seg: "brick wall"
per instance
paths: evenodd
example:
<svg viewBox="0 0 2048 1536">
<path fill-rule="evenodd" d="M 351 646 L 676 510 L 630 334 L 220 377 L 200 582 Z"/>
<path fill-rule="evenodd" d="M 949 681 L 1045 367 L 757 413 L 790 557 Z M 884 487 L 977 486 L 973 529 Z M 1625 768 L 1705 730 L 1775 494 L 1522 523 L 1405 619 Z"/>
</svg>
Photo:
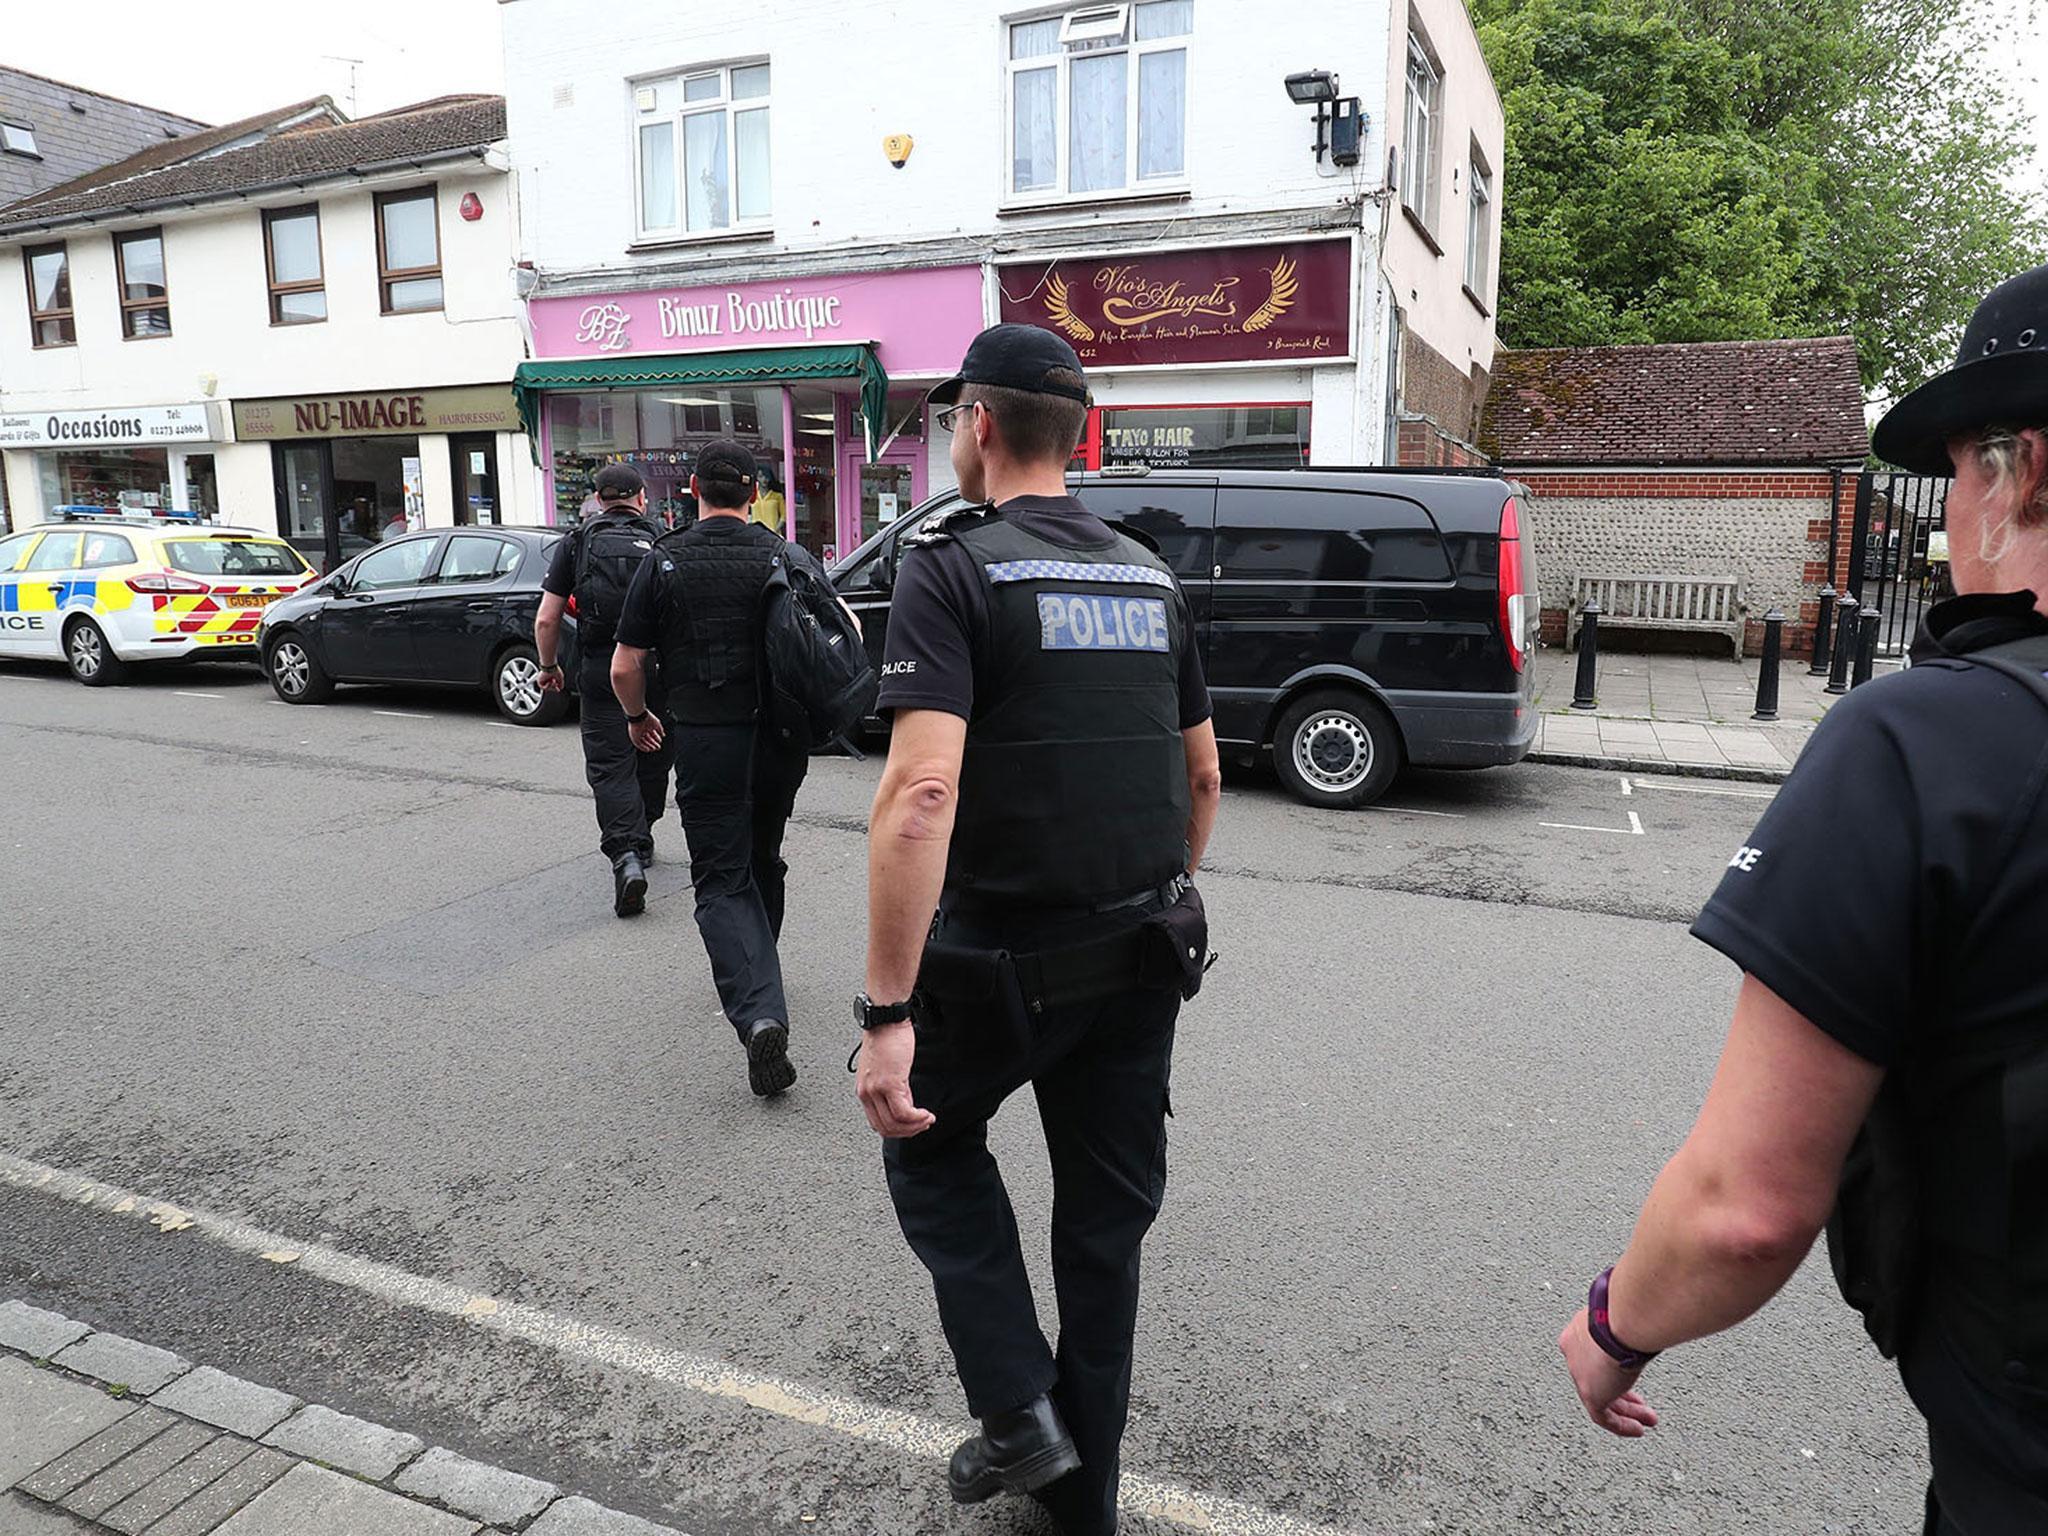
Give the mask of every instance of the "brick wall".
<svg viewBox="0 0 2048 1536">
<path fill-rule="evenodd" d="M 1446 437 L 1468 444 L 1475 438 L 1491 375 L 1475 362 L 1468 372 L 1438 351 L 1402 321 L 1400 407 L 1403 415 L 1421 418 L 1435 425 Z"/>
<path fill-rule="evenodd" d="M 1397 464 L 1404 467 L 1465 468 L 1487 466 L 1491 461 L 1475 446 L 1447 435 L 1431 421 L 1405 416 L 1397 427 Z"/>
</svg>

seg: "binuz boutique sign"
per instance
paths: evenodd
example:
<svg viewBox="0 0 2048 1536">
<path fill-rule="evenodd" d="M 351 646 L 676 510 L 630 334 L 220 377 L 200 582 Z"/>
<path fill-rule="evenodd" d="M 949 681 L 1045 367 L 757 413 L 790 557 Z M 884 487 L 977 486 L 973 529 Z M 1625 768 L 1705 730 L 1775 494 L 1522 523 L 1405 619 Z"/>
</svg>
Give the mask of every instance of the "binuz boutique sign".
<svg viewBox="0 0 2048 1536">
<path fill-rule="evenodd" d="M 1351 245 L 1346 239 L 1276 245 L 1201 249 L 1000 267 L 1000 319 L 1054 329 L 1070 339 L 1084 364 L 1093 367 L 1259 361 L 1311 361 L 1347 358 L 1351 348 Z"/>
</svg>

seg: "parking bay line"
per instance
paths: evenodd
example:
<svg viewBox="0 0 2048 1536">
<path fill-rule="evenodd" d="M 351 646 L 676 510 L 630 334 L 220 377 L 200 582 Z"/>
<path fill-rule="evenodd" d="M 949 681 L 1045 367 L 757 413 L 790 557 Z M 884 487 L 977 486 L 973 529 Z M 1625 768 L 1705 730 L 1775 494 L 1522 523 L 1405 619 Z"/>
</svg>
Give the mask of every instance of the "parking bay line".
<svg viewBox="0 0 2048 1536">
<path fill-rule="evenodd" d="M 191 698 L 218 700 L 225 698 L 225 696 L 214 693 L 182 690 L 173 690 L 175 696 Z"/>
<path fill-rule="evenodd" d="M 1572 830 L 1584 832 L 1642 836 L 1647 835 L 1638 814 L 1632 810 L 1627 813 L 1630 825 L 1624 828 L 1604 827 L 1576 824 L 1538 823 L 1541 827 L 1558 830 Z"/>
<path fill-rule="evenodd" d="M 1735 788 L 1686 783 L 1680 781 L 1638 777 L 1633 782 L 1636 788 L 1668 791 L 1700 795 L 1769 801 L 1776 798 L 1776 791 L 1750 788 Z"/>
<path fill-rule="evenodd" d="M 1385 814 L 1433 817 L 1447 819 L 1468 819 L 1468 813 L 1453 813 L 1423 809 L 1376 805 L 1367 805 L 1358 808 L 1365 810 Z"/>
<path fill-rule="evenodd" d="M 0 1182 L 172 1231 L 189 1230 L 230 1250 L 256 1257 L 293 1253 L 292 1267 L 384 1302 L 467 1322 L 579 1360 L 619 1369 L 908 1454 L 945 1461 L 962 1438 L 960 1426 L 826 1392 L 710 1357 L 680 1351 L 602 1326 L 584 1323 L 527 1304 L 490 1297 L 318 1243 L 306 1243 L 227 1217 L 118 1188 L 77 1172 L 59 1169 L 0 1151 Z M 1118 1500 L 1127 1514 L 1169 1523 L 1210 1536 L 1359 1536 L 1139 1473 L 1123 1473 Z"/>
<path fill-rule="evenodd" d="M 380 709 L 375 709 L 371 712 L 384 717 L 424 720 L 430 720 L 436 717 L 426 714 Z"/>
</svg>

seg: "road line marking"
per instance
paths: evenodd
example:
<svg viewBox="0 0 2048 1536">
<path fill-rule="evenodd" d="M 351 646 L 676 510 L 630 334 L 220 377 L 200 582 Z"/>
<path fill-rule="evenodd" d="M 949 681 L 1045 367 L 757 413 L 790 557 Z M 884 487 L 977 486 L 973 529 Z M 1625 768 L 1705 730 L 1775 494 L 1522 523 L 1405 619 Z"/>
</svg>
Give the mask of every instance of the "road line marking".
<svg viewBox="0 0 2048 1536">
<path fill-rule="evenodd" d="M 1633 796 L 1633 787 L 1629 778 L 1624 776 L 1619 779 L 1621 794 L 1625 797 Z"/>
<path fill-rule="evenodd" d="M 175 696 L 204 699 L 219 700 L 226 696 L 212 693 L 182 690 L 173 690 Z"/>
<path fill-rule="evenodd" d="M 1627 814 L 1631 826 L 1624 828 L 1605 827 L 1577 824 L 1539 823 L 1544 828 L 1560 830 L 1572 830 L 1585 832 L 1643 836 L 1646 835 L 1638 814 L 1631 810 Z"/>
<path fill-rule="evenodd" d="M 129 1192 L 90 1177 L 0 1152 L 0 1182 L 163 1228 L 165 1222 L 185 1223 L 196 1236 L 257 1259 L 286 1251 L 298 1255 L 291 1267 L 384 1301 L 499 1332 L 560 1354 L 630 1372 L 908 1454 L 945 1461 L 962 1437 L 962 1427 L 814 1389 L 796 1382 L 660 1345 L 613 1329 L 574 1320 L 527 1304 L 489 1297 L 317 1243 L 301 1242 L 229 1217 Z M 1120 1503 L 1129 1515 L 1163 1521 L 1211 1536 L 1359 1536 L 1160 1479 L 1126 1471 L 1120 1485 Z"/>
<path fill-rule="evenodd" d="M 1433 817 L 1448 819 L 1467 819 L 1468 813 L 1452 813 L 1430 810 L 1377 805 L 1366 805 L 1358 808 L 1364 810 L 1387 814 Z"/>
<path fill-rule="evenodd" d="M 433 715 L 380 709 L 374 709 L 373 713 L 381 716 L 421 720 L 429 720 L 434 719 Z"/>
<path fill-rule="evenodd" d="M 1776 791 L 1764 789 L 1741 789 L 1649 779 L 1637 779 L 1637 785 L 1642 788 L 1711 796 L 1760 800 L 1775 800 Z"/>
</svg>

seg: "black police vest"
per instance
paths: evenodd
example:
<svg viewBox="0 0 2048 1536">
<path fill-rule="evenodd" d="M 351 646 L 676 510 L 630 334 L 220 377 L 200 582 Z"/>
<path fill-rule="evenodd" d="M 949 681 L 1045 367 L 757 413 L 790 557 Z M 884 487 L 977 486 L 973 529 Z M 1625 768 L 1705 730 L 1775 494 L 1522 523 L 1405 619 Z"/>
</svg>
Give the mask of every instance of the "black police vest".
<svg viewBox="0 0 2048 1536">
<path fill-rule="evenodd" d="M 1827 1232 L 1830 1260 L 1843 1296 L 1864 1315 L 1867 1329 L 1887 1357 L 1900 1353 L 1929 1309 L 1938 1309 L 1948 1335 L 1982 1382 L 2016 1400 L 2048 1405 L 2048 1016 L 1997 1029 L 1933 1031 L 1921 1046 L 1892 1068 L 1849 1156 Z M 2048 707 L 2048 635 L 1957 658 L 2030 672 L 2029 684 Z M 2040 900 L 2039 892 L 1992 889 L 1984 899 Z"/>
<path fill-rule="evenodd" d="M 761 526 L 717 517 L 666 535 L 658 544 L 661 577 L 668 585 L 659 649 L 670 717 L 685 724 L 736 724 L 754 721 L 760 710 L 760 602 L 775 558 L 787 548 L 784 539 Z"/>
<path fill-rule="evenodd" d="M 976 899 L 1036 906 L 1090 905 L 1161 886 L 1185 869 L 1189 797 L 1179 715 L 1179 658 L 1193 638 L 1186 632 L 1184 607 L 1166 563 L 1133 540 L 1119 535 L 1107 546 L 1069 547 L 1039 537 L 997 517 L 952 531 L 976 565 L 987 594 L 991 645 L 976 680 L 974 713 L 967 730 L 946 886 Z"/>
</svg>

